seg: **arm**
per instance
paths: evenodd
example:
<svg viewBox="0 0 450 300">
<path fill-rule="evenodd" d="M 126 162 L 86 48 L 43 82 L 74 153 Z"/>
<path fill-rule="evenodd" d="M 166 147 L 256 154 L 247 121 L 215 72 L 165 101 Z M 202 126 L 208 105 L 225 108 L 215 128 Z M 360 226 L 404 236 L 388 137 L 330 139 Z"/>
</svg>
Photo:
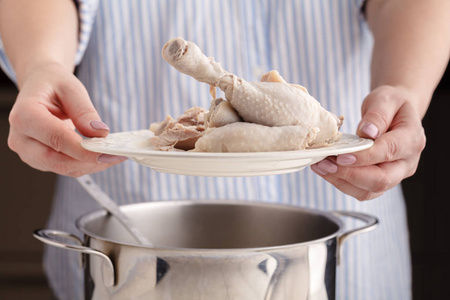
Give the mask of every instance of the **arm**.
<svg viewBox="0 0 450 300">
<path fill-rule="evenodd" d="M 19 88 L 21 87 L 27 75 L 34 69 L 46 64 L 54 63 L 59 64 L 71 72 L 74 70 L 74 61 L 77 48 L 78 21 L 76 8 L 74 2 L 69 0 L 53 0 L 35 1 L 13 0 L 0 0 L 0 31 L 8 57 L 16 73 Z"/>
<path fill-rule="evenodd" d="M 82 138 L 74 129 L 86 136 L 106 136 L 109 128 L 100 121 L 100 117 L 93 106 L 86 90 L 80 81 L 72 74 L 77 50 L 78 20 L 75 4 L 70 0 L 42 0 L 38 1 L 20 0 L 0 0 L 0 32 L 6 52 L 16 74 L 19 94 L 9 116 L 10 130 L 8 141 L 9 147 L 18 154 L 23 161 L 37 169 L 72 176 L 99 171 L 123 160 L 122 158 L 111 163 L 112 158 L 85 151 L 80 144 Z M 109 162 L 102 164 L 97 163 L 103 159 Z"/>
<path fill-rule="evenodd" d="M 366 7 L 367 19 L 370 28 L 373 33 L 375 42 L 371 68 L 371 85 L 372 89 L 385 85 L 401 87 L 411 93 L 409 100 L 417 110 L 419 114 L 423 117 L 427 109 L 433 93 L 442 76 L 448 61 L 450 53 L 450 0 L 369 0 Z"/>
<path fill-rule="evenodd" d="M 364 101 L 361 109 L 362 119 L 358 127 L 358 134 L 363 137 L 375 139 L 374 146 L 367 150 L 352 154 L 344 154 L 337 157 L 331 157 L 311 167 L 315 172 L 344 192 L 360 200 L 372 199 L 379 196 L 415 173 L 426 140 L 421 120 L 426 112 L 433 93 L 446 67 L 450 52 L 450 0 L 368 0 L 366 8 L 366 18 L 374 37 L 374 44 L 371 73 L 371 91 Z"/>
</svg>

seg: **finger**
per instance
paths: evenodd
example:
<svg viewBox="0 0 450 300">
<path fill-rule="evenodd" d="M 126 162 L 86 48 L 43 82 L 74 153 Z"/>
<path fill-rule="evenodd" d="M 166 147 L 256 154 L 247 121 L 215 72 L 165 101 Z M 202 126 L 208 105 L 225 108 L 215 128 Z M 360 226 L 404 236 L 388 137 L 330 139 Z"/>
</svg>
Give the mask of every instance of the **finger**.
<svg viewBox="0 0 450 300">
<path fill-rule="evenodd" d="M 312 167 L 313 171 L 334 185 L 340 190 L 344 192 L 352 195 L 358 198 L 365 198 L 369 194 L 380 194 L 390 189 L 401 182 L 406 176 L 412 172 L 411 168 L 405 160 L 400 160 L 383 164 L 358 167 L 349 167 L 337 166 L 335 163 L 335 158 L 329 158 L 322 161 Z"/>
<path fill-rule="evenodd" d="M 314 172 L 325 179 L 339 190 L 344 193 L 353 197 L 361 201 L 373 199 L 383 194 L 384 193 L 375 193 L 361 188 L 356 186 L 341 178 L 335 176 L 331 174 L 322 175 L 322 171 L 318 169 L 318 165 L 312 165 L 311 168 Z"/>
<path fill-rule="evenodd" d="M 9 138 L 9 147 L 18 154 L 20 158 L 23 162 L 36 169 L 45 172 L 50 171 L 54 171 L 55 173 L 62 174 L 51 169 L 45 162 L 46 159 L 50 159 L 54 163 L 62 161 L 74 160 L 63 153 L 57 152 L 50 148 L 31 138 L 23 136 L 19 137 L 15 136 L 14 138 Z"/>
<path fill-rule="evenodd" d="M 386 132 L 389 128 L 395 115 L 404 102 L 395 91 L 393 87 L 388 87 L 384 86 L 374 90 L 367 96 L 362 105 L 361 111 L 362 115 L 362 119 L 358 127 L 357 134 L 362 137 L 375 139 L 382 134 Z"/>
<path fill-rule="evenodd" d="M 82 137 L 71 128 L 63 121 L 55 117 L 42 106 L 38 108 L 32 113 L 33 123 L 31 126 L 30 122 L 17 122 L 18 126 L 17 130 L 12 130 L 18 133 L 18 129 L 24 135 L 34 139 L 51 148 L 57 152 L 60 152 L 70 157 L 79 161 L 84 161 L 93 163 L 96 162 L 96 154 L 88 151 L 81 147 Z"/>
<path fill-rule="evenodd" d="M 409 168 L 404 160 L 400 160 L 394 162 L 384 163 L 380 165 L 375 165 L 360 167 L 339 167 L 336 173 L 330 173 L 331 176 L 339 178 L 357 187 L 372 192 L 379 193 L 390 189 L 399 183 L 405 176 L 406 172 L 409 172 Z"/>
<path fill-rule="evenodd" d="M 420 120 L 412 106 L 406 103 L 398 112 L 394 119 L 388 132 L 384 133 L 376 139 L 373 146 L 366 150 L 351 154 L 338 155 L 337 162 L 340 165 L 345 165 L 360 166 L 376 164 L 393 161 L 401 159 L 410 159 L 415 160 L 419 158 L 420 154 L 424 148 L 426 143 L 426 138 Z"/>
<path fill-rule="evenodd" d="M 376 140 L 374 144 L 371 148 L 358 152 L 338 155 L 336 161 L 338 165 L 356 167 L 373 165 L 385 162 L 390 162 L 409 157 L 414 154 L 414 147 L 410 146 L 411 141 L 407 137 L 407 132 L 401 131 L 389 132 L 384 134 Z"/>
<path fill-rule="evenodd" d="M 82 135 L 89 137 L 106 137 L 109 131 L 109 127 L 101 121 L 101 119 L 91 101 L 88 93 L 83 84 L 72 75 L 69 75 L 74 77 L 69 81 L 64 81 L 65 84 L 59 85 L 56 89 L 56 93 L 63 106 L 63 109 L 66 114 L 73 122 L 75 126 Z"/>
<path fill-rule="evenodd" d="M 76 177 L 86 174 L 97 172 L 104 170 L 123 161 L 124 160 L 116 160 L 110 159 L 108 163 L 90 162 L 81 162 L 51 148 L 31 138 L 27 138 L 25 137 L 17 142 L 22 149 L 25 149 L 19 153 L 18 153 L 22 161 L 26 163 L 32 167 L 42 171 L 48 171 L 67 176 Z"/>
</svg>

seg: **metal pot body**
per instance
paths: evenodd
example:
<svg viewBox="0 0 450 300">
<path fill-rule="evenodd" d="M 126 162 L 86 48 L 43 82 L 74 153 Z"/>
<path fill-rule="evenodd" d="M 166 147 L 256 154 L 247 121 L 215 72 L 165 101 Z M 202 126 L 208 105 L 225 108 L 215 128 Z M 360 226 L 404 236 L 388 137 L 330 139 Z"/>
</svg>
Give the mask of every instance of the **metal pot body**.
<svg viewBox="0 0 450 300">
<path fill-rule="evenodd" d="M 54 236 L 75 237 L 70 234 L 45 230 L 36 231 L 35 236 L 47 243 L 57 246 L 82 252 L 85 270 L 86 299 L 246 299 L 250 300 L 283 299 L 335 299 L 335 283 L 337 259 L 342 242 L 348 236 L 375 228 L 377 219 L 367 215 L 344 212 L 328 213 L 290 206 L 243 202 L 218 201 L 199 202 L 195 201 L 164 201 L 121 206 L 122 210 L 155 246 L 138 246 L 119 222 L 102 210 L 85 215 L 78 221 L 77 226 L 85 235 L 82 245 L 67 244 L 56 240 Z M 337 215 L 351 216 L 365 221 L 366 225 L 353 231 L 343 232 L 342 223 Z"/>
</svg>

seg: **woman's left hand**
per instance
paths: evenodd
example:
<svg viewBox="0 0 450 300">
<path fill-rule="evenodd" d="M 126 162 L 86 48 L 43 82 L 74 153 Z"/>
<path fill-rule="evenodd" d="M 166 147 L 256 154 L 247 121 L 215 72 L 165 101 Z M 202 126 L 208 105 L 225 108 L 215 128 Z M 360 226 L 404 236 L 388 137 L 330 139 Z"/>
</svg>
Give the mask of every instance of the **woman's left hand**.
<svg viewBox="0 0 450 300">
<path fill-rule="evenodd" d="M 374 139 L 374 146 L 366 150 L 350 154 L 343 154 L 336 157 L 329 157 L 311 166 L 312 170 L 343 192 L 361 201 L 376 198 L 399 183 L 404 179 L 414 174 L 417 168 L 421 153 L 425 147 L 426 139 L 420 115 L 409 101 L 410 94 L 401 87 L 381 86 L 372 91 L 365 99 L 362 106 L 362 119 L 359 125 L 357 134 L 362 137 Z"/>
</svg>

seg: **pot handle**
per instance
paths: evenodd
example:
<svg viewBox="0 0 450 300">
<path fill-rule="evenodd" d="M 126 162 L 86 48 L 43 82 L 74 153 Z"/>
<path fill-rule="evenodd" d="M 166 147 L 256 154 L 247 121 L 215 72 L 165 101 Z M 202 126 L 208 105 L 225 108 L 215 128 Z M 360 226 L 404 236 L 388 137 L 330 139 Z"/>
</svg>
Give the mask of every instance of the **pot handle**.
<svg viewBox="0 0 450 300">
<path fill-rule="evenodd" d="M 349 238 L 355 235 L 373 230 L 378 226 L 379 222 L 377 218 L 371 215 L 366 214 L 358 212 L 340 211 L 334 211 L 333 214 L 339 217 L 350 217 L 358 219 L 366 223 L 364 226 L 348 231 L 337 237 L 337 243 L 338 247 L 337 256 L 337 263 L 339 266 L 341 260 L 342 252 L 342 244 Z"/>
<path fill-rule="evenodd" d="M 75 251 L 80 252 L 86 254 L 90 254 L 95 255 L 103 259 L 102 267 L 107 269 L 103 273 L 103 279 L 105 286 L 109 287 L 114 286 L 115 282 L 114 278 L 115 278 L 114 268 L 113 264 L 111 260 L 107 255 L 102 252 L 82 245 L 82 241 L 76 236 L 72 234 L 62 231 L 46 229 L 38 229 L 33 232 L 33 236 L 37 239 L 46 244 L 57 247 L 61 248 Z M 71 244 L 59 241 L 53 237 L 59 237 L 68 238 L 73 240 L 77 242 L 77 244 Z"/>
</svg>

